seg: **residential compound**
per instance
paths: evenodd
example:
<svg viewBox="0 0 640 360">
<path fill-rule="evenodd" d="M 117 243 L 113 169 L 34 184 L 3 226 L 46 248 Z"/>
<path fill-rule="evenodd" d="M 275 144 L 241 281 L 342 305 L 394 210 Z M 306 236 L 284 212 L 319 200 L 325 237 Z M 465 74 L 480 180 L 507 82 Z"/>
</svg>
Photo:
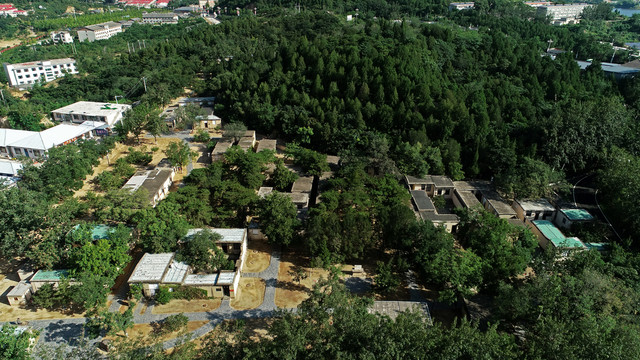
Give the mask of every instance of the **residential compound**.
<svg viewBox="0 0 640 360">
<path fill-rule="evenodd" d="M 91 42 L 99 40 L 103 40 L 111 38 L 119 33 L 123 32 L 123 28 L 121 23 L 115 22 L 106 22 L 101 24 L 89 25 L 81 28 L 77 30 L 79 43 L 86 41 Z"/>
<path fill-rule="evenodd" d="M 209 274 L 193 274 L 192 268 L 186 264 L 175 259 L 175 253 L 168 253 L 154 254 L 146 253 L 138 263 L 128 281 L 129 284 L 142 284 L 144 296 L 153 296 L 161 285 L 177 285 L 193 287 L 205 290 L 208 297 L 223 298 L 234 298 L 240 295 L 239 283 L 242 271 L 247 255 L 247 229 L 208 229 L 222 236 L 215 244 L 235 263 L 235 270 L 219 270 L 215 273 Z M 192 229 L 188 231 L 183 241 L 187 241 L 196 234 L 207 229 Z"/>
<path fill-rule="evenodd" d="M 175 168 L 164 168 L 160 167 L 153 170 L 139 171 L 132 176 L 122 188 L 125 189 L 129 189 L 132 193 L 141 188 L 145 189 L 148 192 L 150 204 L 154 207 L 167 196 L 175 176 Z"/>
<path fill-rule="evenodd" d="M 63 76 L 67 73 L 76 74 L 77 71 L 74 59 L 67 58 L 57 59 L 29 62 L 13 64 L 4 63 L 4 69 L 10 86 L 17 87 L 21 89 L 25 89 L 30 87 L 37 83 L 49 82 Z"/>
<path fill-rule="evenodd" d="M 450 11 L 455 9 L 458 10 L 464 10 L 473 9 L 475 5 L 474 2 L 453 2 L 449 4 L 449 9 Z"/>
<path fill-rule="evenodd" d="M 127 104 L 118 104 L 98 102 L 79 101 L 73 104 L 51 111 L 53 121 L 80 123 L 87 121 L 98 121 L 106 123 L 110 129 L 112 127 L 117 123 L 121 121 L 125 113 L 133 107 Z"/>
<path fill-rule="evenodd" d="M 177 24 L 179 17 L 176 13 L 158 13 L 152 12 L 154 13 L 144 13 L 142 16 L 142 24 Z"/>
<path fill-rule="evenodd" d="M 107 125 L 103 122 L 86 121 L 79 125 L 69 124 L 60 124 L 40 132 L 0 128 L 0 157 L 16 158 L 24 156 L 34 159 L 45 156 L 46 151 L 54 147 L 71 143 L 78 140 L 91 138 L 98 134 L 99 130 L 104 129 Z"/>
<path fill-rule="evenodd" d="M 587 6 L 591 6 L 590 4 L 580 3 L 573 4 L 559 4 L 539 6 L 537 8 L 538 14 L 544 16 L 549 16 L 553 25 L 557 25 L 574 24 L 579 22 L 582 12 Z"/>
</svg>

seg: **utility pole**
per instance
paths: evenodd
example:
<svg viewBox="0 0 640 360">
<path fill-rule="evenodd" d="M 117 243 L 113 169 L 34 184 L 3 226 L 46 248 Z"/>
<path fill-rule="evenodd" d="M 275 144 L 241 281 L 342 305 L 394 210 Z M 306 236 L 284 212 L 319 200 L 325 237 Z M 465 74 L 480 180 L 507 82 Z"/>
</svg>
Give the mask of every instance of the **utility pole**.
<svg viewBox="0 0 640 360">
<path fill-rule="evenodd" d="M 144 38 L 143 41 L 143 46 L 146 50 L 146 44 Z"/>
<path fill-rule="evenodd" d="M 115 100 L 117 105 L 119 104 L 118 101 L 118 97 L 122 98 L 125 96 L 119 95 L 115 95 Z"/>
<path fill-rule="evenodd" d="M 147 92 L 146 77 L 144 77 L 142 78 L 143 82 L 145 91 L 145 93 Z"/>
<path fill-rule="evenodd" d="M 5 106 L 6 106 L 6 101 L 3 93 L 3 89 L 0 89 L 0 95 Z"/>
</svg>

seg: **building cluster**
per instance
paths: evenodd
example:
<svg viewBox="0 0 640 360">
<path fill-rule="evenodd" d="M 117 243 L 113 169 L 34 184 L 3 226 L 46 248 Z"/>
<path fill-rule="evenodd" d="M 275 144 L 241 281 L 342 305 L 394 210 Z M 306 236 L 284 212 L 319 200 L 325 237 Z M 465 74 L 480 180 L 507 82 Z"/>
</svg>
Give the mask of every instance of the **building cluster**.
<svg viewBox="0 0 640 360">
<path fill-rule="evenodd" d="M 220 239 L 216 241 L 216 245 L 235 263 L 235 270 L 222 270 L 209 274 L 194 274 L 192 269 L 188 264 L 178 261 L 175 257 L 175 253 L 145 254 L 136 266 L 128 280 L 128 284 L 140 284 L 145 296 L 154 296 L 160 286 L 167 286 L 171 285 L 193 287 L 206 291 L 208 297 L 220 298 L 225 297 L 234 298 L 240 295 L 240 289 L 238 285 L 241 277 L 241 273 L 247 256 L 247 229 L 207 229 L 220 235 Z M 190 229 L 183 241 L 188 241 L 193 236 L 206 229 Z"/>
<path fill-rule="evenodd" d="M 127 6 L 131 6 L 139 8 L 144 8 L 148 9 L 153 8 L 166 8 L 171 0 L 121 0 L 115 2 Z M 215 0 L 198 0 L 198 7 L 201 9 L 209 8 L 213 8 L 216 4 Z"/>
<path fill-rule="evenodd" d="M 590 248 L 603 249 L 603 244 L 584 243 L 575 237 L 565 237 L 559 228 L 568 229 L 575 223 L 586 222 L 595 220 L 587 210 L 561 206 L 554 206 L 548 201 L 544 199 L 532 200 L 516 200 L 509 202 L 502 198 L 488 181 L 453 181 L 446 176 L 430 175 L 421 178 L 405 175 L 405 181 L 412 198 L 412 205 L 417 216 L 424 220 L 430 221 L 439 226 L 443 226 L 448 232 L 456 233 L 459 223 L 459 218 L 456 214 L 455 209 L 483 209 L 500 218 L 504 219 L 513 225 L 520 226 L 527 226 L 538 238 L 539 244 L 544 250 L 550 245 L 560 250 L 562 255 L 566 256 L 570 250 L 582 250 Z"/>
<path fill-rule="evenodd" d="M 214 107 L 215 97 L 184 97 L 179 99 L 178 100 L 178 104 L 167 107 L 163 112 L 162 116 L 164 117 L 169 129 L 174 129 L 176 126 L 178 121 L 176 113 L 177 110 L 188 105 L 194 105 L 199 107 L 204 114 L 196 116 L 196 124 L 194 124 L 194 129 L 198 129 L 207 131 L 222 128 L 222 119 L 214 114 Z"/>
<path fill-rule="evenodd" d="M 98 24 L 90 25 L 82 27 L 77 30 L 78 38 L 79 42 L 85 42 L 83 41 L 93 42 L 99 40 L 103 40 L 108 39 L 122 32 L 123 32 L 123 25 L 119 22 L 115 22 L 112 21 Z"/>
<path fill-rule="evenodd" d="M 13 4 L 9 3 L 4 3 L 6 4 L 0 4 L 0 16 L 10 17 L 25 16 L 29 13 L 25 10 L 20 10 L 16 8 Z"/>
<path fill-rule="evenodd" d="M 44 83 L 52 81 L 67 74 L 76 74 L 77 72 L 75 60 L 70 58 L 65 58 L 61 59 L 55 59 L 32 62 L 28 62 L 13 64 L 4 63 L 3 66 L 10 86 L 25 89 L 30 87 L 38 83 Z"/>
</svg>

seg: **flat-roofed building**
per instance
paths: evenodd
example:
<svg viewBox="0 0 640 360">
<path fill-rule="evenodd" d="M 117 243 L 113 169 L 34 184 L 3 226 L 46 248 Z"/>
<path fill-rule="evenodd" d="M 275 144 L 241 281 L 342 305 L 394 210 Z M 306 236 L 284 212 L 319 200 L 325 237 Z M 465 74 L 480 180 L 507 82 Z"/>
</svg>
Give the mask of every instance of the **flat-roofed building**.
<svg viewBox="0 0 640 360">
<path fill-rule="evenodd" d="M 533 220 L 552 220 L 555 216 L 555 207 L 545 199 L 529 200 L 522 200 L 516 199 L 512 204 L 513 209 L 515 210 L 518 218 L 523 221 L 526 219 Z"/>
<path fill-rule="evenodd" d="M 481 202 L 486 210 L 498 217 L 506 219 L 516 218 L 517 215 L 514 209 L 496 192 L 492 190 L 487 191 L 483 191 L 482 194 L 483 196 Z"/>
<path fill-rule="evenodd" d="M 149 297 L 154 296 L 160 285 L 167 271 L 169 266 L 173 260 L 175 253 L 163 253 L 155 254 L 145 253 L 134 269 L 128 280 L 128 284 L 142 284 L 144 295 Z"/>
<path fill-rule="evenodd" d="M 106 123 L 109 127 L 113 127 L 114 125 L 122 120 L 126 112 L 130 110 L 133 106 L 126 104 L 117 104 L 101 102 L 78 101 L 72 104 L 62 107 L 51 112 L 54 121 L 80 123 L 87 121 L 98 121 Z"/>
<path fill-rule="evenodd" d="M 548 220 L 533 220 L 527 222 L 532 232 L 538 236 L 540 246 L 545 250 L 549 245 L 561 251 L 561 256 L 566 257 L 569 253 L 569 251 L 585 250 L 586 246 L 577 238 L 564 236 L 560 230 Z"/>
<path fill-rule="evenodd" d="M 565 228 L 570 228 L 573 224 L 577 223 L 581 223 L 593 221 L 594 217 L 585 209 L 569 208 L 561 208 L 556 212 L 555 217 L 553 221 L 558 227 Z"/>
<path fill-rule="evenodd" d="M 77 30 L 78 36 L 78 41 L 82 42 L 86 41 L 91 42 L 108 39 L 124 31 L 121 23 L 111 21 L 109 22 L 92 25 L 85 26 Z"/>
<path fill-rule="evenodd" d="M 466 10 L 473 9 L 476 3 L 472 2 L 453 2 L 449 4 L 449 10 Z"/>
<path fill-rule="evenodd" d="M 265 198 L 265 197 L 273 192 L 273 187 L 259 187 L 257 195 L 261 198 Z"/>
<path fill-rule="evenodd" d="M 171 184 L 172 185 L 175 174 L 175 169 L 171 168 L 159 168 L 154 170 L 138 171 L 132 176 L 122 188 L 124 189 L 128 189 L 132 192 L 134 192 L 141 188 L 147 189 L 150 204 L 154 207 L 168 195 Z"/>
<path fill-rule="evenodd" d="M 587 6 L 591 6 L 590 4 L 580 3 L 582 4 L 575 3 L 573 4 L 562 4 L 546 5 L 537 7 L 538 14 L 545 16 L 549 16 L 553 25 L 573 24 L 578 23 L 582 13 Z"/>
<path fill-rule="evenodd" d="M 46 83 L 62 77 L 66 74 L 77 74 L 76 63 L 74 59 L 70 58 L 63 58 L 61 59 L 55 59 L 21 63 L 13 64 L 4 63 L 3 65 L 10 86 L 25 89 L 30 87 L 37 83 Z"/>
<path fill-rule="evenodd" d="M 412 190 L 410 191 L 412 198 L 413 204 L 418 212 L 435 212 L 436 210 L 432 200 L 428 197 L 426 192 L 422 190 Z"/>
<path fill-rule="evenodd" d="M 249 137 L 244 137 L 240 139 L 238 143 L 238 147 L 245 151 L 253 150 L 253 148 L 255 144 L 255 140 Z"/>
<path fill-rule="evenodd" d="M 53 43 L 65 43 L 63 44 L 73 43 L 73 38 L 71 34 L 67 31 L 59 31 L 57 32 L 52 32 L 50 36 L 51 36 Z"/>
<path fill-rule="evenodd" d="M 430 197 L 437 196 L 443 196 L 446 198 L 451 198 L 453 193 L 454 185 L 453 181 L 449 178 L 445 176 L 434 175 L 430 175 L 420 178 L 408 175 L 405 175 L 405 181 L 410 190 L 425 190 Z"/>
<path fill-rule="evenodd" d="M 15 306 L 26 305 L 31 297 L 32 293 L 32 288 L 31 284 L 25 281 L 19 281 L 9 292 L 6 296 L 8 301 L 11 306 Z"/>
<path fill-rule="evenodd" d="M 224 156 L 227 150 L 233 145 L 231 142 L 224 141 L 220 141 L 216 143 L 216 144 L 210 155 L 211 159 L 211 161 L 220 161 L 224 159 Z"/>
<path fill-rule="evenodd" d="M 454 214 L 424 211 L 419 213 L 420 217 L 424 220 L 433 222 L 436 226 L 440 226 L 444 227 L 447 231 L 451 233 L 456 233 L 459 222 L 459 217 Z"/>
<path fill-rule="evenodd" d="M 296 205 L 298 211 L 302 211 L 308 209 L 310 197 L 308 193 L 303 193 L 300 192 L 296 193 L 281 193 L 284 195 L 290 198 L 292 202 Z"/>
<path fill-rule="evenodd" d="M 277 150 L 277 141 L 272 139 L 263 139 L 258 141 L 258 144 L 256 148 L 256 152 L 260 152 L 265 150 L 269 150 L 274 152 L 274 154 Z"/>
<path fill-rule="evenodd" d="M 311 193 L 313 187 L 314 177 L 310 176 L 308 177 L 300 177 L 293 183 L 291 191 L 293 193 L 299 192 L 306 193 Z"/>
<path fill-rule="evenodd" d="M 37 292 L 44 284 L 49 284 L 53 285 L 55 289 L 62 279 L 69 276 L 69 270 L 55 270 L 49 271 L 39 270 L 33 275 L 29 281 L 31 285 L 33 293 Z"/>
<path fill-rule="evenodd" d="M 144 13 L 142 16 L 142 23 L 147 24 L 177 24 L 179 19 L 178 15 L 174 13 L 157 13 L 154 12 L 150 13 Z"/>
</svg>

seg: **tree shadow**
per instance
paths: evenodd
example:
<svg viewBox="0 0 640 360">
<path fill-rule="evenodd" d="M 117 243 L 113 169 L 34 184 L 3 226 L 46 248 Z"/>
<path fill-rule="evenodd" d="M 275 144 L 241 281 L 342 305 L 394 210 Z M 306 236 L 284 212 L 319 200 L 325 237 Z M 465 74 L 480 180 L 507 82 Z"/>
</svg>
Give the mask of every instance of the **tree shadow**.
<svg viewBox="0 0 640 360">
<path fill-rule="evenodd" d="M 73 345 L 84 336 L 84 322 L 70 322 L 67 320 L 59 320 L 59 321 L 50 323 L 45 329 L 44 341 L 58 344 L 62 343 L 66 343 L 70 345 Z"/>
<path fill-rule="evenodd" d="M 298 291 L 308 293 L 312 292 L 307 287 L 301 284 L 296 283 L 287 281 L 279 281 L 278 286 L 280 288 L 286 290 L 294 291 Z"/>
</svg>

